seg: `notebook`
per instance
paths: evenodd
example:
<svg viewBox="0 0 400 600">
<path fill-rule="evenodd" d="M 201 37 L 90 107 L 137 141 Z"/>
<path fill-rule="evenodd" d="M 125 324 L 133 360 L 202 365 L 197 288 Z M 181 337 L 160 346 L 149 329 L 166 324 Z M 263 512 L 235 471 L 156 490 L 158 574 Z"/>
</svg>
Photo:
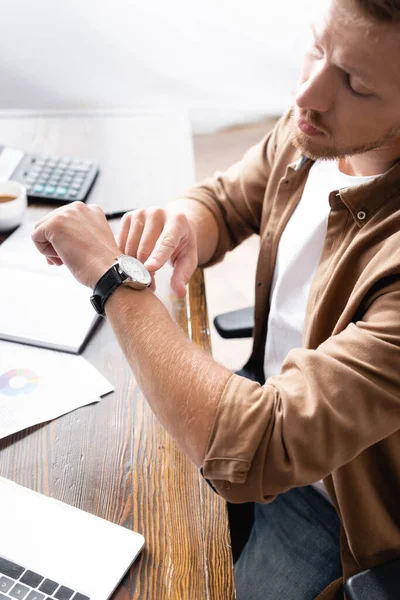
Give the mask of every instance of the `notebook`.
<svg viewBox="0 0 400 600">
<path fill-rule="evenodd" d="M 27 223 L 20 226 L 0 247 L 0 277 L 1 283 L 0 339 L 79 354 L 83 348 L 101 317 L 94 310 L 90 303 L 91 290 L 79 284 L 64 266 L 60 267 L 49 266 L 44 258 L 35 247 L 31 239 L 32 225 Z"/>
<path fill-rule="evenodd" d="M 6 600 L 107 600 L 143 547 L 144 539 L 142 535 L 56 500 L 33 491 L 0 476 L 0 599 Z"/>
</svg>

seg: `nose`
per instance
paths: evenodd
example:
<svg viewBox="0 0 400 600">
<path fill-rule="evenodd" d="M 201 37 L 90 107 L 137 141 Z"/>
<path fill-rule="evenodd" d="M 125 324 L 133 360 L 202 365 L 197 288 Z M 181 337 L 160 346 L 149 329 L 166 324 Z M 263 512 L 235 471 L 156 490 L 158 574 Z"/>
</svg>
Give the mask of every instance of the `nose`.
<svg viewBox="0 0 400 600">
<path fill-rule="evenodd" d="M 317 65 L 308 75 L 302 78 L 297 90 L 295 100 L 296 104 L 300 109 L 317 111 L 321 113 L 326 113 L 331 109 L 334 101 L 334 87 L 333 74 L 329 71 L 329 67 Z"/>
</svg>

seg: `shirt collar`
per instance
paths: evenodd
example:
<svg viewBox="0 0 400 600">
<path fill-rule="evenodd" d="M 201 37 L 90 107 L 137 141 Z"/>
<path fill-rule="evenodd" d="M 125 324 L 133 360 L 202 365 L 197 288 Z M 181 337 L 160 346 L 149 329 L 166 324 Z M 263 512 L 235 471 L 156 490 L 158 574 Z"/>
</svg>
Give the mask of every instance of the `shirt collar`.
<svg viewBox="0 0 400 600">
<path fill-rule="evenodd" d="M 341 205 L 345 205 L 352 215 L 357 225 L 361 228 L 370 220 L 383 204 L 400 193 L 400 160 L 385 173 L 365 183 L 359 185 L 332 191 L 329 200 L 331 208 L 337 208 Z M 289 170 L 295 173 L 300 173 L 315 162 L 302 154 L 296 161 L 292 162 L 289 166 Z"/>
</svg>

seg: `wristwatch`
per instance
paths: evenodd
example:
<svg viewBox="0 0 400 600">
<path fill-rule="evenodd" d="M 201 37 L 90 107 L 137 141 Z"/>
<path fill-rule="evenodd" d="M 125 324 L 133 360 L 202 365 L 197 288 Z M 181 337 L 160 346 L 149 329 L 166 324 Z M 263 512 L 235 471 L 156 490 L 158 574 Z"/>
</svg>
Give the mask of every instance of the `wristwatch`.
<svg viewBox="0 0 400 600">
<path fill-rule="evenodd" d="M 137 290 L 141 290 L 150 286 L 151 282 L 151 276 L 149 272 L 140 261 L 130 256 L 123 254 L 116 258 L 116 262 L 99 280 L 93 290 L 93 294 L 90 298 L 91 303 L 98 314 L 104 315 L 105 311 L 105 303 L 111 295 L 120 285 L 124 284 Z"/>
</svg>

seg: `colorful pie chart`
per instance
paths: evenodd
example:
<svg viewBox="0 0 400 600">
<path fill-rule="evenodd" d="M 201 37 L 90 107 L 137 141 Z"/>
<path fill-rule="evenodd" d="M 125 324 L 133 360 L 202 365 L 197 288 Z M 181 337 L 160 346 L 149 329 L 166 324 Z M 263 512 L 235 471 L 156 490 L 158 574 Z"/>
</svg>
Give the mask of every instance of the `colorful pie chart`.
<svg viewBox="0 0 400 600">
<path fill-rule="evenodd" d="M 38 375 L 29 369 L 21 368 L 17 368 L 8 371 L 0 375 L 0 395 L 3 394 L 9 396 L 17 396 L 21 394 L 30 394 L 38 387 L 40 380 Z"/>
</svg>

